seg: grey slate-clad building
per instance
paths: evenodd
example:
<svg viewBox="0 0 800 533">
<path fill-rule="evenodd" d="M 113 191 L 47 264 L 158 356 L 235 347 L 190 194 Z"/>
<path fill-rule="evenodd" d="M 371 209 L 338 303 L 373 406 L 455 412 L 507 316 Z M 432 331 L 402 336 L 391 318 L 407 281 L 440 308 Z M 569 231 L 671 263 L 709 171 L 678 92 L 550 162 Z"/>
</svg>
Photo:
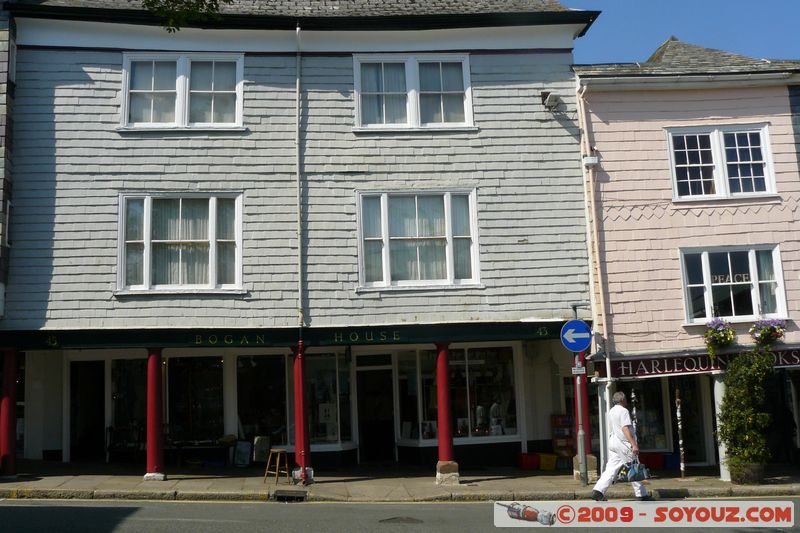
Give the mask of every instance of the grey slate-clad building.
<svg viewBox="0 0 800 533">
<path fill-rule="evenodd" d="M 311 449 L 315 465 L 377 461 L 432 464 L 437 442 L 434 343 L 449 343 L 455 457 L 464 464 L 515 463 L 517 452 L 552 450 L 551 415 L 570 413 L 571 356 L 557 341 L 562 323 L 573 316 L 572 303 L 589 300 L 589 274 L 571 48 L 598 13 L 570 10 L 552 0 L 237 2 L 222 7 L 222 16 L 169 34 L 136 1 L 22 0 L 6 3 L 16 31 L 14 104 L 6 123 L 13 123 L 13 184 L 9 271 L 0 333 L 3 344 L 24 352 L 24 414 L 19 430 L 22 454 L 29 459 L 137 460 L 144 444 L 146 350 L 163 349 L 164 415 L 167 448 L 183 448 L 185 460 L 218 461 L 199 448 L 227 434 L 251 442 L 257 435 L 294 450 L 291 355 L 300 335 L 307 346 L 306 382 Z"/>
</svg>

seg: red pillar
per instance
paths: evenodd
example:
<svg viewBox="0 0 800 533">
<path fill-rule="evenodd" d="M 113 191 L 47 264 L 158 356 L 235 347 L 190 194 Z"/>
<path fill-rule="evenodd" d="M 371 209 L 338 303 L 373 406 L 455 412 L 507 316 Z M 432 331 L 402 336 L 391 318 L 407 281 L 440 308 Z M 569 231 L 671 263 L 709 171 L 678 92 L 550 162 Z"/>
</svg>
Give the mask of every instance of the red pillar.
<svg viewBox="0 0 800 533">
<path fill-rule="evenodd" d="M 2 398 L 0 402 L 0 475 L 5 476 L 16 476 L 16 403 L 17 353 L 16 349 L 7 349 L 3 351 L 4 356 L 3 369 Z"/>
<path fill-rule="evenodd" d="M 304 385 L 304 358 L 305 346 L 301 339 L 294 351 L 294 363 L 293 367 L 295 440 L 295 461 L 300 469 L 302 482 L 304 485 L 310 482 L 307 476 L 306 468 L 311 466 L 310 461 L 310 439 L 307 430 L 307 416 L 305 404 Z"/>
<path fill-rule="evenodd" d="M 165 480 L 164 457 L 163 413 L 162 390 L 162 369 L 161 348 L 149 348 L 148 353 L 147 374 L 147 468 L 144 480 Z"/>
<path fill-rule="evenodd" d="M 585 449 L 586 454 L 591 454 L 591 426 L 589 416 L 588 383 L 588 373 L 581 376 L 581 390 L 578 396 L 577 375 L 573 378 L 574 392 L 574 434 L 575 438 L 574 445 L 577 454 L 578 420 L 578 410 L 580 409 L 582 413 Z M 586 368 L 586 351 L 582 351 L 577 355 L 576 360 L 582 367 Z"/>
<path fill-rule="evenodd" d="M 448 350 L 449 343 L 436 343 L 438 353 L 436 364 L 437 390 L 437 402 L 438 446 L 439 463 L 447 462 L 451 464 L 454 460 L 453 438 L 452 433 L 453 420 L 450 396 Z M 437 474 L 439 470 L 439 465 L 437 465 Z"/>
</svg>

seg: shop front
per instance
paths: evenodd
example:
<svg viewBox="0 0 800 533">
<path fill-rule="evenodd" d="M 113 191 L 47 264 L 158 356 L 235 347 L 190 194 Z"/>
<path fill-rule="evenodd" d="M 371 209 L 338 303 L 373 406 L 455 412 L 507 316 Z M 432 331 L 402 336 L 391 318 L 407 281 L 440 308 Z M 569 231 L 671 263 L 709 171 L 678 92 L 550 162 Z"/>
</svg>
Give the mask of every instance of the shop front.
<svg viewBox="0 0 800 533">
<path fill-rule="evenodd" d="M 626 358 L 612 361 L 612 373 L 617 388 L 636 400 L 628 403 L 635 409 L 638 439 L 644 460 L 657 469 L 679 469 L 679 439 L 683 441 L 684 462 L 688 466 L 707 466 L 720 464 L 719 443 L 715 440 L 717 411 L 724 395 L 724 370 L 736 354 L 719 354 L 713 362 L 706 353 L 696 354 L 667 354 L 642 358 Z M 800 350 L 773 350 L 774 372 L 768 379 L 765 410 L 771 414 L 771 424 L 767 435 L 772 461 L 782 463 L 797 462 L 798 437 L 797 426 L 800 407 L 798 400 L 800 381 Z M 678 421 L 678 399 L 680 399 L 680 435 Z"/>
<path fill-rule="evenodd" d="M 295 379 L 291 336 L 297 331 L 178 331 L 107 332 L 69 332 L 43 336 L 28 334 L 20 337 L 28 360 L 24 456 L 32 459 L 144 463 L 148 446 L 149 365 L 152 354 L 158 352 L 164 458 L 167 465 L 222 465 L 231 460 L 234 441 L 261 442 L 295 451 Z M 400 327 L 371 329 L 307 329 L 303 386 L 312 466 L 319 469 L 344 465 L 396 463 L 429 467 L 436 462 L 440 440 L 437 359 L 441 346 L 447 346 L 452 439 L 456 461 L 465 467 L 516 463 L 518 453 L 527 451 L 529 443 L 551 438 L 538 422 L 539 410 L 546 415 L 560 411 L 553 399 L 560 395 L 553 354 L 561 322 Z M 563 366 L 569 366 L 569 354 L 563 354 Z M 451 342 L 435 344 L 438 337 Z"/>
</svg>

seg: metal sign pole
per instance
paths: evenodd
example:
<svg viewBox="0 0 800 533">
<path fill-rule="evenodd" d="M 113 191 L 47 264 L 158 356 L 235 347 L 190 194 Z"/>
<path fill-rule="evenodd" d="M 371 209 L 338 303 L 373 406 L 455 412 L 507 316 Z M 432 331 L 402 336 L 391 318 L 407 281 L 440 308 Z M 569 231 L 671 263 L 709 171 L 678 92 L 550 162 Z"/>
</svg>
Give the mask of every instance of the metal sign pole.
<svg viewBox="0 0 800 533">
<path fill-rule="evenodd" d="M 681 479 L 685 477 L 684 445 L 683 440 L 682 421 L 680 389 L 675 388 L 675 394 L 676 414 L 678 430 L 678 438 L 680 462 Z"/>
<path fill-rule="evenodd" d="M 576 398 L 578 417 L 577 450 L 579 462 L 579 467 L 581 482 L 584 486 L 588 484 L 588 474 L 586 453 L 585 444 L 585 436 L 583 416 L 583 380 L 581 374 L 576 374 Z M 582 362 L 579 355 L 575 354 L 574 360 L 576 369 L 582 367 Z"/>
</svg>

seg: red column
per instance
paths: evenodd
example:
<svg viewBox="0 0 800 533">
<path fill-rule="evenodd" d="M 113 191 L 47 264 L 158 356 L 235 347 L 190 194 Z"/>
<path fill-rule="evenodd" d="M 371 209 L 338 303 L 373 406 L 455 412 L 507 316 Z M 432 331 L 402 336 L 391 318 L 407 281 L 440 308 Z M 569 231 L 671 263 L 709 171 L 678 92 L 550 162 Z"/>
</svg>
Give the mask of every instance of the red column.
<svg viewBox="0 0 800 533">
<path fill-rule="evenodd" d="M 163 413 L 162 392 L 162 369 L 161 348 L 149 348 L 148 352 L 147 375 L 147 468 L 144 480 L 165 480 L 164 457 Z"/>
<path fill-rule="evenodd" d="M 306 429 L 307 425 L 307 416 L 305 404 L 304 385 L 304 356 L 305 346 L 301 339 L 294 351 L 293 377 L 294 393 L 295 443 L 295 461 L 300 468 L 301 478 L 304 485 L 309 483 L 307 476 L 306 468 L 311 466 L 310 461 L 310 440 L 309 435 Z"/>
<path fill-rule="evenodd" d="M 581 376 L 581 387 L 580 396 L 578 393 L 577 375 L 573 378 L 574 392 L 574 399 L 573 403 L 574 409 L 574 437 L 575 435 L 574 447 L 577 454 L 578 420 L 578 410 L 580 409 L 582 413 L 585 449 L 587 455 L 591 453 L 591 426 L 589 416 L 588 383 L 588 373 Z M 586 368 L 586 351 L 581 351 L 575 359 L 575 362 L 579 362 L 582 367 Z"/>
<path fill-rule="evenodd" d="M 453 420 L 450 396 L 448 350 L 449 343 L 436 343 L 438 353 L 436 365 L 437 389 L 437 395 L 438 453 L 440 462 L 450 462 L 454 461 L 454 455 L 452 429 L 452 420 Z"/>
<path fill-rule="evenodd" d="M 16 476 L 16 395 L 17 363 L 17 349 L 5 349 L 4 353 L 2 395 L 0 402 L 0 475 L 5 476 Z"/>
</svg>

